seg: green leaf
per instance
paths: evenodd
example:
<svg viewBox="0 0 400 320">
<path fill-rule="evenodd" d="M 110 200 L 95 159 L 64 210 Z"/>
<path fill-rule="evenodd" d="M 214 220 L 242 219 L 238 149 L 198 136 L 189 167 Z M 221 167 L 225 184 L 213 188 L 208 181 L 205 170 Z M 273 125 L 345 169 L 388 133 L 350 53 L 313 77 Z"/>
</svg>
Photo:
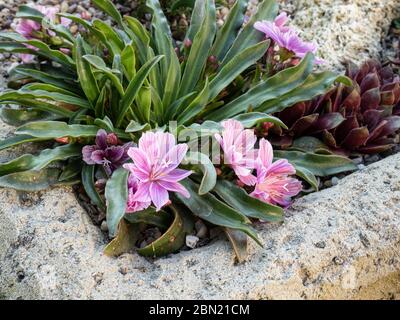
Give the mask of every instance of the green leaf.
<svg viewBox="0 0 400 320">
<path fill-rule="evenodd" d="M 230 48 L 234 41 L 240 28 L 242 27 L 244 19 L 248 1 L 246 0 L 237 0 L 233 6 L 230 10 L 229 14 L 222 28 L 218 31 L 214 45 L 212 49 L 212 55 L 217 57 L 218 61 L 222 61 L 224 57 Z"/>
<path fill-rule="evenodd" d="M 163 84 L 166 80 L 168 75 L 169 66 L 171 62 L 171 59 L 176 58 L 176 55 L 173 49 L 171 53 L 172 41 L 172 37 L 169 25 L 158 0 L 147 0 L 146 3 L 147 7 L 149 7 L 152 13 L 152 28 L 153 38 L 155 49 L 156 54 L 163 55 L 167 58 L 160 62 L 161 75 L 160 75 L 163 80 Z"/>
<path fill-rule="evenodd" d="M 171 206 L 172 211 L 174 215 L 174 219 L 172 223 L 166 232 L 159 238 L 145 247 L 137 250 L 140 255 L 151 257 L 157 257 L 164 256 L 168 254 L 173 253 L 179 250 L 185 243 L 186 235 L 191 232 L 189 230 L 193 229 L 193 221 L 187 215 L 185 212 L 182 212 L 175 207 Z"/>
<path fill-rule="evenodd" d="M 314 153 L 322 153 L 326 154 L 329 153 L 333 154 L 332 153 L 327 145 L 317 138 L 310 136 L 304 136 L 294 140 L 292 146 L 289 148 L 292 150 Z"/>
<path fill-rule="evenodd" d="M 181 77 L 181 68 L 179 60 L 172 45 L 170 45 L 170 54 L 169 52 L 170 59 L 168 72 L 165 83 L 164 88 L 164 93 L 162 99 L 162 104 L 164 109 L 168 109 L 171 104 L 177 99 L 179 90 L 179 84 Z"/>
<path fill-rule="evenodd" d="M 214 192 L 229 205 L 243 214 L 249 217 L 271 222 L 279 222 L 283 221 L 283 209 L 277 206 L 266 203 L 260 200 L 250 196 L 245 190 L 237 186 L 233 183 L 226 180 L 218 180 L 218 181 L 214 189 Z"/>
<path fill-rule="evenodd" d="M 133 39 L 132 44 L 134 47 L 136 52 L 138 52 L 140 62 L 143 64 L 148 60 L 148 55 L 150 39 L 148 32 L 144 26 L 142 25 L 140 21 L 132 17 L 126 16 L 124 18 L 128 24 L 128 27 L 125 28 L 125 30 L 129 35 Z"/>
<path fill-rule="evenodd" d="M 312 188 L 316 191 L 318 191 L 319 184 L 317 179 L 314 174 L 307 169 L 300 166 L 295 165 L 296 171 L 296 175 L 303 179 L 310 184 Z"/>
<path fill-rule="evenodd" d="M 22 91 L 42 91 L 54 93 L 58 93 L 70 96 L 78 97 L 80 96 L 75 93 L 56 86 L 50 84 L 42 83 L 28 83 L 21 88 Z"/>
<path fill-rule="evenodd" d="M 216 198 L 216 197 L 209 193 L 201 196 L 196 192 L 200 187 L 189 179 L 185 179 L 180 183 L 187 188 L 190 194 L 190 198 L 186 198 L 179 194 L 175 196 L 195 215 L 206 221 L 218 226 L 227 227 L 243 231 L 261 245 L 261 243 L 255 231 L 250 225 L 249 219 L 244 215 L 235 210 Z"/>
<path fill-rule="evenodd" d="M 217 180 L 217 174 L 214 166 L 209 157 L 202 153 L 198 152 L 189 152 L 185 157 L 184 164 L 190 163 L 191 164 L 199 167 L 203 174 L 203 177 L 198 191 L 199 195 L 203 195 L 211 191 L 215 187 Z"/>
<path fill-rule="evenodd" d="M 83 40 L 80 35 L 77 38 L 76 43 L 75 58 L 78 75 L 80 84 L 86 96 L 93 106 L 96 104 L 100 91 L 95 77 L 92 71 L 91 66 L 87 61 L 82 58 L 85 54 L 83 46 L 84 46 Z"/>
<path fill-rule="evenodd" d="M 118 10 L 113 4 L 110 0 L 92 0 L 93 4 L 98 8 L 114 19 L 118 24 L 121 28 L 123 26 L 123 22 L 122 17 Z"/>
<path fill-rule="evenodd" d="M 51 139 L 53 138 L 72 137 L 76 138 L 83 137 L 95 137 L 99 128 L 99 127 L 91 125 L 69 125 L 65 122 L 53 121 L 37 121 L 39 122 L 34 122 L 23 125 L 16 130 L 15 134 L 21 134 L 30 135 L 34 137 L 41 138 L 47 138 Z"/>
<path fill-rule="evenodd" d="M 171 9 L 171 11 L 175 11 L 179 9 L 184 7 L 193 8 L 196 1 L 197 0 L 177 0 L 172 4 Z"/>
<path fill-rule="evenodd" d="M 83 58 L 88 62 L 95 68 L 99 70 L 105 74 L 112 82 L 122 97 L 124 94 L 124 89 L 119 79 L 114 73 L 115 70 L 113 70 L 107 67 L 104 61 L 101 57 L 93 55 L 84 55 Z"/>
<path fill-rule="evenodd" d="M 95 165 L 91 165 L 83 164 L 81 175 L 82 184 L 88 197 L 90 198 L 91 202 L 103 211 L 106 211 L 106 207 L 103 200 L 100 196 L 96 189 L 94 180 L 95 176 L 95 170 L 96 166 Z"/>
<path fill-rule="evenodd" d="M 270 44 L 270 40 L 266 40 L 255 45 L 241 52 L 231 59 L 229 63 L 225 64 L 220 70 L 215 77 L 210 83 L 210 90 L 209 99 L 212 100 L 217 97 L 219 93 L 223 90 L 244 71 L 248 68 L 256 63 L 266 52 Z"/>
<path fill-rule="evenodd" d="M 58 178 L 60 173 L 60 169 L 51 168 L 47 168 L 39 171 L 26 171 L 13 173 L 0 177 L 0 187 L 7 188 L 11 188 L 16 190 L 32 192 L 39 191 L 47 189 L 58 182 Z"/>
<path fill-rule="evenodd" d="M 55 161 L 65 160 L 72 157 L 78 157 L 82 155 L 81 150 L 81 146 L 69 144 L 51 149 L 46 149 L 42 151 L 39 155 L 26 154 L 8 162 L 0 164 L 0 177 L 14 172 L 18 172 L 31 170 L 38 171 L 46 167 L 51 163 Z"/>
<path fill-rule="evenodd" d="M 140 234 L 140 225 L 134 224 L 129 223 L 122 218 L 119 224 L 117 236 L 106 246 L 104 250 L 104 255 L 112 257 L 116 257 L 122 254 L 130 252 L 135 246 Z"/>
<path fill-rule="evenodd" d="M 197 84 L 202 74 L 207 62 L 216 31 L 216 21 L 215 6 L 213 0 L 206 0 L 205 18 L 199 30 L 194 38 L 186 64 L 180 86 L 180 96 L 183 96 L 193 91 Z"/>
<path fill-rule="evenodd" d="M 142 66 L 135 76 L 130 82 L 125 94 L 121 100 L 119 114 L 116 123 L 116 127 L 120 127 L 126 113 L 131 106 L 144 82 L 148 75 L 152 69 L 164 56 L 157 56 Z"/>
<path fill-rule="evenodd" d="M 80 89 L 77 89 L 75 85 L 71 82 L 69 82 L 69 78 L 65 75 L 65 80 L 47 72 L 44 72 L 29 68 L 26 68 L 18 67 L 14 69 L 13 69 L 16 73 L 24 76 L 38 80 L 46 84 L 48 84 L 67 90 L 80 94 Z"/>
<path fill-rule="evenodd" d="M 242 262 L 246 261 L 248 255 L 247 248 L 247 238 L 246 234 L 241 231 L 228 228 L 223 228 L 224 231 L 233 247 L 238 263 L 242 263 Z"/>
<path fill-rule="evenodd" d="M 196 0 L 194 3 L 194 7 L 192 12 L 190 24 L 186 34 L 185 39 L 190 39 L 192 42 L 202 25 L 205 18 L 206 12 L 206 2 L 209 0 Z"/>
<path fill-rule="evenodd" d="M 16 18 L 19 18 L 33 20 L 39 22 L 41 22 L 45 16 L 44 15 L 43 13 L 31 6 L 25 5 L 20 5 L 16 14 Z"/>
<path fill-rule="evenodd" d="M 96 18 L 93 22 L 93 27 L 97 30 L 104 35 L 106 43 L 107 48 L 111 48 L 110 53 L 113 55 L 111 56 L 120 55 L 125 45 L 124 46 L 124 41 L 121 39 L 119 34 L 108 24 L 107 23 L 97 19 Z"/>
<path fill-rule="evenodd" d="M 106 184 L 105 193 L 107 210 L 106 219 L 110 237 L 116 236 L 118 224 L 125 214 L 126 209 L 126 205 L 128 197 L 128 180 L 129 172 L 123 168 L 120 168 L 113 172 L 111 177 Z"/>
<path fill-rule="evenodd" d="M 0 118 L 6 123 L 15 126 L 19 126 L 24 124 L 28 122 L 38 121 L 53 120 L 58 120 L 62 118 L 62 117 L 48 112 L 37 110 L 30 108 L 18 108 L 2 107 L 0 110 Z"/>
<path fill-rule="evenodd" d="M 237 114 L 245 112 L 250 108 L 255 109 L 265 101 L 269 101 L 290 92 L 306 81 L 308 75 L 312 72 L 313 66 L 313 54 L 308 54 L 297 66 L 290 68 L 284 70 L 271 77 L 250 89 L 245 93 L 222 107 L 217 109 L 206 116 L 207 119 L 218 121 L 231 118 Z"/>
<path fill-rule="evenodd" d="M 147 131 L 151 129 L 151 127 L 148 123 L 144 124 L 140 124 L 132 120 L 127 127 L 125 131 L 125 132 L 130 133 L 142 132 Z"/>
<path fill-rule="evenodd" d="M 15 146 L 26 143 L 33 142 L 37 142 L 47 140 L 45 139 L 33 137 L 29 135 L 17 135 L 9 138 L 4 139 L 0 141 L 0 150 L 2 150 Z"/>
<path fill-rule="evenodd" d="M 242 30 L 236 38 L 230 49 L 224 58 L 222 66 L 228 63 L 234 57 L 245 49 L 248 48 L 265 39 L 265 35 L 253 27 L 255 22 L 264 20 L 271 21 L 275 18 L 278 12 L 278 3 L 274 0 L 263 0 L 258 6 L 256 13 L 251 17 L 250 21 L 246 24 Z"/>
<path fill-rule="evenodd" d="M 81 175 L 82 167 L 82 160 L 80 159 L 72 159 L 63 169 L 58 181 L 62 182 L 70 180 L 80 175 Z"/>
<path fill-rule="evenodd" d="M 114 132 L 115 130 L 112 122 L 109 117 L 105 116 L 104 119 L 98 119 L 100 118 L 95 119 L 94 124 L 95 125 L 107 131 L 108 132 Z"/>
<path fill-rule="evenodd" d="M 312 99 L 317 96 L 322 94 L 328 91 L 332 86 L 337 78 L 337 74 L 329 71 L 320 73 L 314 74 L 309 75 L 305 82 L 293 90 L 283 95 L 281 95 L 269 101 L 265 101 L 262 105 L 256 108 L 257 111 L 272 113 L 279 112 L 290 106 L 302 101 L 307 101 Z"/>
<path fill-rule="evenodd" d="M 137 224 L 142 223 L 149 225 L 155 226 L 163 230 L 167 230 L 171 224 L 172 220 L 171 215 L 166 212 L 162 210 L 157 212 L 155 208 L 150 207 L 142 211 L 131 213 L 127 213 L 123 218 L 131 223 Z"/>
<path fill-rule="evenodd" d="M 132 44 L 128 44 L 121 53 L 121 60 L 125 70 L 126 76 L 126 77 L 129 81 L 132 80 L 136 73 L 136 59 L 135 52 L 134 48 Z"/>
<path fill-rule="evenodd" d="M 24 45 L 20 43 L 16 43 L 12 41 L 0 41 L 0 51 L 1 53 L 5 52 L 10 53 L 18 53 L 33 54 L 33 55 L 37 53 L 33 50 L 28 48 Z"/>
<path fill-rule="evenodd" d="M 348 171 L 352 171 L 357 169 L 356 165 L 349 159 L 345 157 L 336 155 L 325 155 L 310 153 L 305 153 L 297 151 L 274 151 L 274 156 L 279 159 L 286 159 L 292 164 L 308 170 L 313 174 L 320 177 L 328 176 Z"/>
<path fill-rule="evenodd" d="M 251 128 L 255 127 L 258 123 L 269 122 L 274 124 L 285 129 L 287 129 L 287 127 L 279 118 L 269 115 L 265 113 L 255 112 L 249 112 L 251 113 L 247 113 L 241 114 L 232 118 L 233 119 L 238 121 L 242 123 L 242 125 L 246 128 Z"/>
<path fill-rule="evenodd" d="M 202 90 L 192 102 L 182 111 L 180 113 L 177 118 L 178 124 L 186 124 L 189 122 L 193 121 L 196 116 L 200 113 L 201 113 L 207 104 L 209 95 L 210 88 L 210 84 L 207 78 L 203 89 Z"/>
<path fill-rule="evenodd" d="M 63 107 L 56 104 L 50 103 L 43 100 L 39 100 L 41 97 L 46 96 L 41 93 L 29 92 L 22 91 L 20 90 L 16 91 L 12 90 L 7 90 L 0 94 L 0 103 L 3 104 L 9 103 L 10 104 L 18 104 L 16 105 L 31 107 L 38 110 L 46 112 L 51 113 L 64 117 L 70 117 L 73 113 L 73 112 Z M 53 95 L 59 95 L 58 93 Z"/>
</svg>

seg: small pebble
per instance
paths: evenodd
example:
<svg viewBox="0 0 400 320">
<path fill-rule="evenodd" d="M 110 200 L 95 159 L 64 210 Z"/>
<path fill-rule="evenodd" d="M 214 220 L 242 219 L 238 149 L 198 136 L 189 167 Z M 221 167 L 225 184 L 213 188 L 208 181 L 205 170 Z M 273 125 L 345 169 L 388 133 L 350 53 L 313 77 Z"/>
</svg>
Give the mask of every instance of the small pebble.
<svg viewBox="0 0 400 320">
<path fill-rule="evenodd" d="M 108 228 L 106 220 L 105 220 L 101 223 L 101 227 L 100 227 L 103 232 L 107 232 L 108 230 Z"/>
<path fill-rule="evenodd" d="M 186 238 L 186 246 L 190 248 L 194 249 L 199 241 L 199 238 L 196 236 L 191 235 L 187 235 Z"/>
<path fill-rule="evenodd" d="M 334 186 L 338 184 L 339 182 L 339 178 L 337 177 L 333 177 L 331 180 L 332 186 Z"/>
</svg>

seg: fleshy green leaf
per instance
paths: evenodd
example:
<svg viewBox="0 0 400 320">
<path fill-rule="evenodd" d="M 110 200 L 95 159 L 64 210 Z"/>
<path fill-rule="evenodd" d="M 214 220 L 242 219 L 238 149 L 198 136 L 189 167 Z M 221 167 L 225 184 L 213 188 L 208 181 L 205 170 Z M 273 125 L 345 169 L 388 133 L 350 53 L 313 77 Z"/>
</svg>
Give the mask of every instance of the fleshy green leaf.
<svg viewBox="0 0 400 320">
<path fill-rule="evenodd" d="M 51 149 L 47 149 L 43 150 L 40 154 L 35 156 L 30 154 L 26 154 L 8 162 L 0 164 L 0 177 L 14 172 L 18 172 L 31 170 L 38 171 L 44 168 L 51 163 L 55 161 L 65 160 L 72 157 L 77 157 L 81 156 L 81 146 L 69 144 L 65 145 Z"/>
<path fill-rule="evenodd" d="M 279 159 L 286 159 L 292 164 L 308 170 L 313 174 L 317 176 L 327 176 L 337 174 L 343 172 L 356 170 L 357 168 L 355 164 L 349 159 L 345 157 L 336 155 L 326 155 L 310 153 L 305 153 L 297 151 L 274 151 L 274 156 Z"/>
<path fill-rule="evenodd" d="M 198 191 L 199 195 L 203 195 L 211 191 L 215 187 L 217 180 L 217 174 L 214 166 L 209 157 L 204 154 L 200 152 L 189 152 L 185 157 L 184 161 L 185 165 L 188 162 L 199 167 L 203 174 L 203 177 L 201 181 L 200 186 Z"/>
<path fill-rule="evenodd" d="M 314 174 L 307 169 L 297 165 L 295 165 L 296 171 L 296 175 L 303 179 L 310 184 L 312 188 L 316 191 L 318 191 L 319 185 L 318 181 Z"/>
<path fill-rule="evenodd" d="M 240 28 L 242 27 L 244 19 L 248 1 L 246 0 L 237 0 L 233 6 L 230 10 L 229 14 L 224 24 L 217 34 L 212 51 L 212 55 L 217 57 L 218 61 L 222 61 L 224 57 L 230 48 L 234 41 Z"/>
<path fill-rule="evenodd" d="M 33 137 L 29 135 L 17 135 L 9 138 L 3 139 L 0 142 L 0 150 L 3 150 L 11 147 L 30 142 L 35 142 L 47 140 L 45 139 Z"/>
<path fill-rule="evenodd" d="M 155 208 L 151 207 L 142 211 L 132 213 L 128 213 L 124 216 L 125 220 L 129 221 L 131 223 L 136 223 L 134 224 L 143 223 L 149 225 L 155 226 L 163 230 L 168 229 L 172 222 L 172 218 L 170 214 L 162 210 L 157 212 Z"/>
<path fill-rule="evenodd" d="M 123 22 L 122 17 L 118 10 L 110 0 L 92 0 L 93 4 L 98 8 L 110 16 L 121 26 L 123 25 Z"/>
<path fill-rule="evenodd" d="M 210 0 L 206 0 L 205 18 L 193 41 L 182 78 L 180 86 L 180 97 L 193 91 L 197 84 L 206 65 L 214 38 L 216 31 L 216 21 L 215 6 L 214 2 Z"/>
<path fill-rule="evenodd" d="M 243 189 L 237 186 L 233 183 L 226 180 L 218 180 L 218 181 L 213 191 L 229 205 L 243 214 L 249 217 L 271 222 L 279 222 L 283 221 L 283 209 L 277 206 L 266 203 L 258 199 L 252 197 Z"/>
<path fill-rule="evenodd" d="M 132 104 L 136 97 L 145 80 L 152 69 L 164 56 L 157 56 L 143 65 L 141 69 L 137 73 L 134 78 L 130 81 L 129 85 L 126 90 L 125 94 L 122 99 L 120 105 L 120 111 L 116 123 L 116 127 L 120 127 L 121 123 L 124 118 L 126 113 Z"/>
<path fill-rule="evenodd" d="M 140 233 L 140 225 L 134 224 L 129 223 L 122 218 L 119 224 L 117 236 L 106 246 L 104 250 L 104 254 L 111 257 L 116 257 L 122 254 L 127 253 L 134 249 Z"/>
<path fill-rule="evenodd" d="M 88 197 L 90 198 L 91 202 L 103 211 L 105 211 L 106 207 L 103 200 L 100 196 L 96 189 L 94 181 L 95 173 L 95 167 L 97 166 L 91 165 L 83 164 L 81 176 L 82 184 Z"/>
<path fill-rule="evenodd" d="M 26 171 L 13 173 L 0 177 L 0 187 L 7 188 L 11 188 L 16 190 L 32 192 L 39 191 L 47 189 L 53 185 L 57 184 L 60 173 L 60 169 L 51 168 L 47 168 L 39 171 Z"/>
<path fill-rule="evenodd" d="M 266 101 L 270 101 L 290 92 L 306 81 L 308 75 L 312 72 L 313 64 L 313 54 L 308 54 L 297 66 L 286 69 L 280 72 L 248 90 L 247 92 L 222 107 L 217 109 L 206 116 L 207 119 L 218 121 L 231 118 L 240 113 L 245 112 L 250 108 L 256 108 Z"/>
<path fill-rule="evenodd" d="M 16 134 L 21 134 L 30 135 L 34 137 L 41 138 L 50 138 L 72 137 L 76 138 L 81 137 L 95 137 L 99 128 L 99 127 L 91 125 L 69 125 L 65 122 L 53 121 L 37 121 L 39 122 L 34 122 L 23 125 L 16 130 Z"/>
<path fill-rule="evenodd" d="M 240 263 L 244 262 L 247 258 L 248 254 L 247 249 L 247 238 L 246 234 L 241 231 L 228 228 L 223 228 L 223 229 L 229 240 L 234 250 L 238 263 Z"/>
<path fill-rule="evenodd" d="M 209 99 L 212 100 L 217 97 L 219 93 L 223 90 L 235 79 L 244 71 L 251 66 L 264 55 L 270 45 L 270 41 L 266 40 L 251 47 L 242 51 L 234 57 L 226 64 L 222 67 L 215 77 L 210 83 L 210 88 Z"/>
<path fill-rule="evenodd" d="M 249 113 L 245 113 L 234 117 L 232 118 L 242 123 L 242 125 L 246 128 L 251 128 L 255 127 L 258 123 L 269 122 L 281 127 L 285 129 L 287 129 L 287 127 L 279 118 L 269 115 L 265 113 L 255 112 L 251 112 Z"/>
<path fill-rule="evenodd" d="M 231 48 L 226 55 L 222 63 L 223 66 L 230 61 L 234 57 L 245 49 L 250 47 L 261 41 L 265 38 L 264 34 L 253 27 L 255 22 L 264 20 L 271 21 L 275 18 L 278 12 L 278 3 L 274 0 L 265 0 L 259 3 L 256 13 L 251 17 L 250 21 L 246 24 L 242 30 L 236 38 Z"/>
<path fill-rule="evenodd" d="M 117 232 L 118 224 L 125 214 L 126 210 L 126 206 L 128 195 L 128 187 L 127 183 L 129 174 L 129 172 L 123 168 L 120 168 L 113 172 L 111 177 L 106 184 L 105 193 L 107 210 L 106 219 L 109 231 L 110 237 L 114 237 Z"/>
<path fill-rule="evenodd" d="M 24 124 L 28 122 L 39 121 L 54 120 L 58 120 L 62 118 L 62 116 L 55 115 L 48 112 L 37 110 L 30 108 L 21 108 L 15 109 L 17 108 L 2 107 L 0 110 L 0 118 L 6 123 L 15 126 L 19 126 Z"/>
<path fill-rule="evenodd" d="M 197 190 L 200 187 L 189 179 L 186 179 L 180 182 L 187 188 L 190 194 L 190 198 L 186 198 L 179 194 L 175 194 L 181 202 L 187 207 L 188 207 L 193 214 L 215 225 L 240 230 L 244 232 L 252 238 L 259 244 L 262 245 L 254 229 L 250 225 L 249 219 L 244 215 L 235 210 L 216 198 L 216 197 L 209 193 L 202 196 L 198 195 Z"/>
<path fill-rule="evenodd" d="M 193 222 L 191 218 L 185 212 L 178 209 L 177 207 L 171 206 L 172 211 L 174 215 L 174 219 L 171 225 L 165 233 L 159 238 L 145 247 L 137 250 L 140 255 L 151 257 L 158 257 L 173 253 L 177 251 L 184 245 L 186 236 L 193 228 Z"/>
<path fill-rule="evenodd" d="M 80 83 L 84 92 L 89 100 L 93 106 L 96 104 L 100 91 L 97 82 L 90 65 L 87 61 L 82 58 L 85 54 L 83 46 L 84 46 L 83 39 L 78 35 L 76 42 L 76 49 L 75 56 L 76 66 Z"/>
</svg>

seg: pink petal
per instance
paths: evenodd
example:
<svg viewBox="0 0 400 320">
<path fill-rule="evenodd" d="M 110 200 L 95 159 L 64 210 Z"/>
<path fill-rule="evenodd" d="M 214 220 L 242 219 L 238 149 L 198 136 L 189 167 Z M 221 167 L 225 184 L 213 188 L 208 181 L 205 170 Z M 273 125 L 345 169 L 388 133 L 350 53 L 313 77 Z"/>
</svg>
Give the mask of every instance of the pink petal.
<svg viewBox="0 0 400 320">
<path fill-rule="evenodd" d="M 281 174 L 287 175 L 291 175 L 296 173 L 296 169 L 285 159 L 280 159 L 272 164 L 271 166 L 267 168 L 268 173 L 266 174 L 271 175 L 283 175 Z"/>
<path fill-rule="evenodd" d="M 133 201 L 146 202 L 151 201 L 150 191 L 150 187 L 151 183 L 147 182 L 143 183 L 139 183 L 138 186 L 137 190 L 133 198 L 132 199 Z"/>
<path fill-rule="evenodd" d="M 182 180 L 186 178 L 192 174 L 192 171 L 185 170 L 181 169 L 175 169 L 167 174 L 166 176 L 162 177 L 163 182 L 164 181 L 171 182 L 177 182 Z"/>
<path fill-rule="evenodd" d="M 169 199 L 168 191 L 157 183 L 158 182 L 152 182 L 150 185 L 150 196 L 153 203 L 156 207 L 157 211 L 159 211 L 162 207 L 168 203 Z"/>
<path fill-rule="evenodd" d="M 267 168 L 271 166 L 273 159 L 273 149 L 271 144 L 265 139 L 261 139 L 259 143 L 259 151 L 258 155 L 261 162 L 263 166 Z"/>
<path fill-rule="evenodd" d="M 256 184 L 257 183 L 257 179 L 254 175 L 250 174 L 246 176 L 242 176 L 238 175 L 239 180 L 245 184 L 245 185 L 252 186 Z"/>
<path fill-rule="evenodd" d="M 189 198 L 190 196 L 190 194 L 187 189 L 180 184 L 175 182 L 171 182 L 163 180 L 159 180 L 161 181 L 158 181 L 159 185 L 169 191 L 176 192 L 182 194 L 184 197 Z"/>
<path fill-rule="evenodd" d="M 145 152 L 138 148 L 134 147 L 130 148 L 129 148 L 127 153 L 128 155 L 133 161 L 135 165 L 138 169 L 144 173 L 150 173 L 151 169 L 149 161 L 147 156 Z"/>
</svg>

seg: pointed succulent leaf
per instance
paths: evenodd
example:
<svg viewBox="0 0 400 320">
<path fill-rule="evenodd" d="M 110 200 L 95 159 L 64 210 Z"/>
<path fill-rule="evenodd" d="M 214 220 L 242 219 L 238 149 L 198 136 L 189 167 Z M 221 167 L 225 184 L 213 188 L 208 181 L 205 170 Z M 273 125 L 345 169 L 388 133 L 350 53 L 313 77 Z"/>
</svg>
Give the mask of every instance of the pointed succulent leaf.
<svg viewBox="0 0 400 320">
<path fill-rule="evenodd" d="M 13 173 L 0 177 L 0 187 L 6 188 L 10 188 L 21 191 L 34 192 L 44 190 L 58 183 L 58 178 L 60 174 L 60 170 L 55 168 L 48 168 L 38 171 L 26 171 Z"/>
</svg>

